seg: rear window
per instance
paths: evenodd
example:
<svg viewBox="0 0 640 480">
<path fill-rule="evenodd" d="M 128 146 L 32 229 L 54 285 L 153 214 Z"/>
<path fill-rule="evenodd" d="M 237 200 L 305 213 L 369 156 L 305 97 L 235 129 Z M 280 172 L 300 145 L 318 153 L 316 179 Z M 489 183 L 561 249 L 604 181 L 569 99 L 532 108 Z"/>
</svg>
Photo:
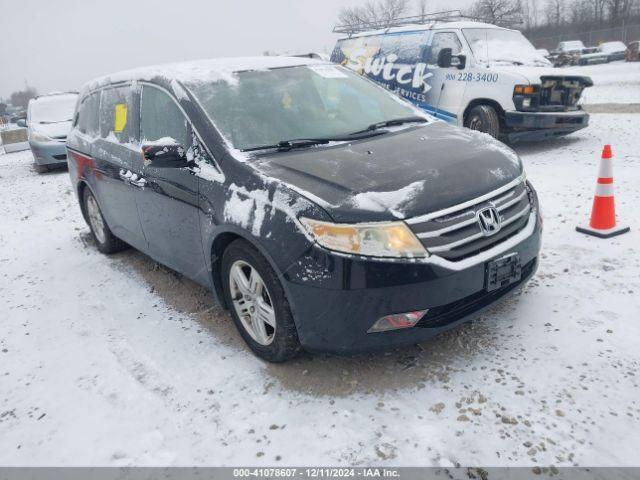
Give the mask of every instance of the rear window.
<svg viewBox="0 0 640 480">
<path fill-rule="evenodd" d="M 129 86 L 110 88 L 103 90 L 100 105 L 100 135 L 111 140 L 116 140 L 121 143 L 133 143 L 137 138 L 137 131 L 138 127 L 135 112 L 135 106 L 133 100 L 133 92 Z"/>
<path fill-rule="evenodd" d="M 97 92 L 90 95 L 84 99 L 79 107 L 78 129 L 83 133 L 88 135 L 97 136 L 99 133 L 99 117 L 98 113 L 99 111 L 100 93 Z"/>
</svg>

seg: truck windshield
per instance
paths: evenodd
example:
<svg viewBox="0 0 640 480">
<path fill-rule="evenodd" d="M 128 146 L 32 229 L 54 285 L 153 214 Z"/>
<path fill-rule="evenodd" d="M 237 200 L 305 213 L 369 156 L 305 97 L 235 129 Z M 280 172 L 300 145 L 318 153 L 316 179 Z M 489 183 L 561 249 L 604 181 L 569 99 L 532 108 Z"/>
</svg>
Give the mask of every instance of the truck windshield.
<svg viewBox="0 0 640 480">
<path fill-rule="evenodd" d="M 463 29 L 463 33 L 469 44 L 475 58 L 479 63 L 492 64 L 517 65 L 550 66 L 550 62 L 544 58 L 520 32 L 513 30 L 494 29 L 484 28 L 472 28 L 470 29 Z"/>
<path fill-rule="evenodd" d="M 61 94 L 59 95 L 54 95 L 41 97 L 34 100 L 31 106 L 30 119 L 31 122 L 43 124 L 64 122 L 72 120 L 75 106 L 77 98 L 77 94 Z"/>
<path fill-rule="evenodd" d="M 211 120 L 236 149 L 245 150 L 295 139 L 337 139 L 366 129 L 375 124 L 415 116 L 426 117 L 424 113 L 370 81 L 340 66 L 327 64 L 310 65 L 234 73 L 234 81 L 193 81 L 184 83 L 198 100 Z"/>
</svg>

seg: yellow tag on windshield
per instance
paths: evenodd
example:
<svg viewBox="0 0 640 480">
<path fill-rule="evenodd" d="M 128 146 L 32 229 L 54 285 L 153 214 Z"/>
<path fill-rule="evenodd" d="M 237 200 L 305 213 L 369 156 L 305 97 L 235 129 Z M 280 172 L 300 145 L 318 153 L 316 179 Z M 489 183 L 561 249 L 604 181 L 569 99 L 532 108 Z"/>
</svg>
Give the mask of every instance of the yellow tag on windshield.
<svg viewBox="0 0 640 480">
<path fill-rule="evenodd" d="M 289 93 L 285 91 L 282 98 L 282 104 L 285 109 L 290 109 L 292 105 L 293 101 L 292 97 Z"/>
<path fill-rule="evenodd" d="M 115 107 L 114 133 L 121 133 L 125 129 L 127 121 L 127 114 L 128 110 L 126 104 L 116 104 Z"/>
</svg>

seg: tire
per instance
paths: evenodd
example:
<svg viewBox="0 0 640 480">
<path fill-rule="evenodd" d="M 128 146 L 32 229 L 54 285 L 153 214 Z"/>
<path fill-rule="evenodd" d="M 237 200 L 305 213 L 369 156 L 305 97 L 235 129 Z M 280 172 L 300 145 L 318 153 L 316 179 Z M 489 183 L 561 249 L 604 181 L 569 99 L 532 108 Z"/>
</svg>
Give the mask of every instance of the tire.
<svg viewBox="0 0 640 480">
<path fill-rule="evenodd" d="M 48 166 L 46 165 L 34 164 L 34 168 L 37 173 L 39 174 L 43 174 L 48 172 L 49 170 Z"/>
<path fill-rule="evenodd" d="M 247 241 L 239 239 L 229 244 L 222 257 L 221 269 L 225 300 L 238 331 L 251 350 L 259 357 L 269 362 L 276 363 L 284 362 L 295 357 L 302 350 L 291 310 L 282 285 L 275 272 L 264 257 Z"/>
<path fill-rule="evenodd" d="M 486 133 L 498 139 L 500 135 L 500 123 L 498 114 L 493 107 L 486 105 L 478 105 L 469 112 L 465 121 L 465 127 Z"/>
<path fill-rule="evenodd" d="M 99 251 L 105 254 L 111 254 L 125 249 L 129 246 L 113 234 L 105 221 L 98 204 L 93 194 L 89 188 L 85 188 L 83 192 L 83 208 L 86 220 L 89 226 L 94 240 Z"/>
</svg>

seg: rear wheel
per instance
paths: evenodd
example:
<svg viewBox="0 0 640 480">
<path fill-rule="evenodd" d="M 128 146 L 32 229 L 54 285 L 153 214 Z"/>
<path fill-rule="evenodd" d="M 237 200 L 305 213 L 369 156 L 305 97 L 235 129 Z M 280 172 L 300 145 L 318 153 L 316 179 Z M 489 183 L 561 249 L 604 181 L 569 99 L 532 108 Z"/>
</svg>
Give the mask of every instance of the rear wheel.
<svg viewBox="0 0 640 480">
<path fill-rule="evenodd" d="M 83 194 L 84 206 L 87 220 L 94 240 L 99 251 L 106 254 L 118 252 L 126 248 L 128 245 L 118 238 L 112 233 L 103 217 L 97 201 L 89 188 L 85 188 Z"/>
<path fill-rule="evenodd" d="M 246 343 L 257 356 L 269 362 L 283 362 L 296 356 L 301 349 L 293 317 L 283 288 L 275 272 L 263 256 L 250 244 L 243 240 L 236 240 L 229 245 L 223 254 L 222 269 L 225 299 L 237 328 Z"/>
<path fill-rule="evenodd" d="M 480 131 L 488 134 L 496 138 L 498 138 L 500 134 L 500 126 L 499 117 L 496 111 L 493 107 L 486 105 L 478 105 L 469 112 L 465 121 L 465 126 L 470 129 Z"/>
</svg>

